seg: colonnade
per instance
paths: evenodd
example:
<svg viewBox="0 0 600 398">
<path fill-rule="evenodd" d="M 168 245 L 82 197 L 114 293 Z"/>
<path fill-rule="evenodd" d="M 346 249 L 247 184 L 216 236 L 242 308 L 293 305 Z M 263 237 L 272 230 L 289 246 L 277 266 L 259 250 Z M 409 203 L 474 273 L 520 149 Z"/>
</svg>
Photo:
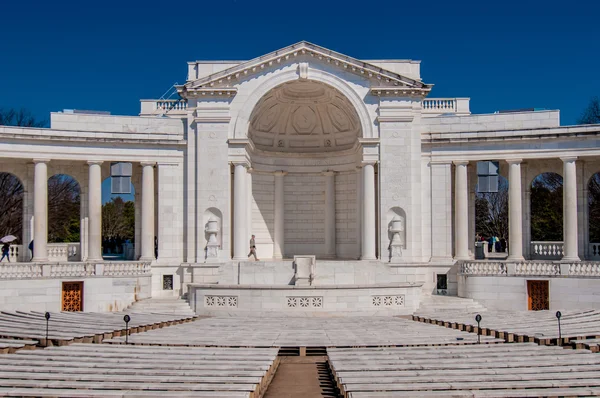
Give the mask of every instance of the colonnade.
<svg viewBox="0 0 600 398">
<path fill-rule="evenodd" d="M 578 248 L 577 173 L 576 157 L 562 157 L 564 182 L 563 187 L 563 228 L 564 244 L 562 261 L 579 261 Z M 521 167 L 522 159 L 508 159 L 507 161 L 509 169 L 508 178 L 509 190 L 508 194 L 509 224 L 508 261 L 523 261 L 522 183 L 521 178 Z M 455 258 L 460 261 L 469 259 L 468 221 L 469 217 L 468 194 L 468 175 L 467 171 L 468 161 L 454 161 L 455 169 Z"/>
<path fill-rule="evenodd" d="M 48 261 L 47 243 L 48 231 L 48 164 L 51 160 L 45 159 L 34 159 L 34 232 L 33 236 L 34 244 L 33 262 L 41 262 Z M 103 161 L 88 161 L 88 240 L 87 261 L 102 261 L 102 173 L 101 166 Z M 141 235 L 141 261 L 150 261 L 154 259 L 154 233 L 155 229 L 154 192 L 154 170 L 155 162 L 142 162 L 142 188 Z"/>
<path fill-rule="evenodd" d="M 244 162 L 234 163 L 233 222 L 233 260 L 247 260 L 249 238 L 248 234 L 249 220 L 248 213 L 247 192 L 248 164 Z M 362 209 L 361 260 L 376 260 L 376 198 L 374 162 L 364 162 L 361 168 L 362 174 Z M 336 213 L 335 180 L 336 172 L 327 169 L 322 174 L 325 178 L 325 258 L 336 258 Z M 284 213 L 285 205 L 284 182 L 287 171 L 274 171 L 274 210 L 273 259 L 279 259 L 283 258 L 285 242 L 285 232 Z"/>
</svg>

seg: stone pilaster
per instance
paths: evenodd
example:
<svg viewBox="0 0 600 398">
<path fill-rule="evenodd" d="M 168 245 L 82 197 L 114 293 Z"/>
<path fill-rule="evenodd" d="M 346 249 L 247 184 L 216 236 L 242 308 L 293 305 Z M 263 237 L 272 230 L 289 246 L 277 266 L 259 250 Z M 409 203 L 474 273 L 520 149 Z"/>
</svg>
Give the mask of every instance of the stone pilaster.
<svg viewBox="0 0 600 398">
<path fill-rule="evenodd" d="M 102 181 L 101 170 L 102 161 L 88 161 L 88 207 L 88 215 L 89 219 L 88 224 L 88 260 L 93 261 L 102 261 L 102 194 L 101 185 Z"/>
<path fill-rule="evenodd" d="M 247 209 L 247 198 L 246 191 L 247 185 L 246 181 L 247 175 L 247 165 L 244 163 L 234 163 L 234 185 L 233 198 L 234 204 L 233 213 L 234 246 L 233 260 L 247 260 L 248 244 L 250 237 L 247 236 L 247 217 L 246 213 Z"/>
<path fill-rule="evenodd" d="M 372 260 L 376 259 L 376 233 L 375 200 L 375 180 L 374 163 L 365 163 L 363 166 L 363 192 L 362 203 L 363 209 L 362 213 L 363 217 L 362 226 L 362 251 L 361 260 Z"/>
<path fill-rule="evenodd" d="M 336 202 L 335 193 L 335 172 L 331 171 L 327 171 L 322 174 L 325 176 L 325 258 L 336 258 L 336 213 L 335 200 Z"/>
<path fill-rule="evenodd" d="M 283 258 L 285 244 L 284 239 L 284 228 L 285 230 L 284 217 L 285 198 L 284 191 L 284 177 L 287 173 L 283 171 L 278 171 L 274 173 L 274 228 L 273 251 L 273 258 L 278 259 Z"/>
</svg>

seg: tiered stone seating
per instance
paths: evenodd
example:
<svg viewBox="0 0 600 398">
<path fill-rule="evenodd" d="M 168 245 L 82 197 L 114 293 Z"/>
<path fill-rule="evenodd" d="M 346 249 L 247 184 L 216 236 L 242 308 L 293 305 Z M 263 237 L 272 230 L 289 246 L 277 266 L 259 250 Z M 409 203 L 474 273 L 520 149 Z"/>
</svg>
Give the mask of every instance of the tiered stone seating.
<svg viewBox="0 0 600 398">
<path fill-rule="evenodd" d="M 345 397 L 355 398 L 378 397 L 410 397 L 433 396 L 474 397 L 588 396 L 600 395 L 600 356 L 586 351 L 565 350 L 560 347 L 541 346 L 531 343 L 515 344 L 472 345 L 438 347 L 336 348 L 328 349 L 331 367 L 339 387 Z"/>
<path fill-rule="evenodd" d="M 477 336 L 456 330 L 449 330 L 397 318 L 360 317 L 346 318 L 235 318 L 216 317 L 199 320 L 195 322 L 137 334 L 129 337 L 129 344 L 185 345 L 190 346 L 223 346 L 286 347 L 400 346 L 460 344 L 472 344 L 477 342 Z M 124 343 L 124 337 L 115 337 L 104 342 L 119 344 Z M 483 337 L 482 343 L 495 343 L 504 341 L 491 337 Z"/>
<path fill-rule="evenodd" d="M 0 353 L 12 353 L 19 349 L 34 349 L 38 345 L 38 341 L 34 340 L 29 340 L 7 339 L 0 339 Z"/>
<path fill-rule="evenodd" d="M 264 392 L 269 379 L 278 366 L 277 349 L 261 348 L 192 348 L 128 346 L 118 346 L 103 344 L 73 344 L 68 346 L 47 348 L 42 350 L 26 351 L 0 356 L 0 396 L 40 396 L 99 397 L 134 396 L 145 397 L 152 396 L 173 397 L 184 396 L 207 397 L 258 397 Z"/>
<path fill-rule="evenodd" d="M 453 296 L 431 295 L 422 298 L 415 314 L 430 314 L 441 313 L 449 311 L 456 312 L 482 312 L 486 311 L 486 308 L 472 299 L 468 298 L 462 298 Z"/>
<path fill-rule="evenodd" d="M 600 338 L 600 310 L 562 311 L 561 324 L 561 333 L 562 341 L 558 341 L 559 336 L 557 319 L 555 315 L 556 311 L 493 311 L 489 310 L 482 314 L 481 329 L 482 334 L 504 339 L 508 342 L 535 342 L 539 344 L 567 344 L 572 340 L 591 339 Z M 419 321 L 477 333 L 477 323 L 475 319 L 476 313 L 454 312 L 414 315 L 413 319 Z"/>
<path fill-rule="evenodd" d="M 107 338 L 124 335 L 125 331 L 125 324 L 122 313 L 51 313 L 49 327 L 48 342 L 46 342 L 46 321 L 42 312 L 10 312 L 2 311 L 0 315 L 0 338 L 16 339 L 37 340 L 41 346 L 52 345 L 65 345 L 75 342 L 98 343 Z M 150 314 L 132 313 L 129 325 L 130 334 L 189 321 L 195 317 L 172 314 Z"/>
</svg>

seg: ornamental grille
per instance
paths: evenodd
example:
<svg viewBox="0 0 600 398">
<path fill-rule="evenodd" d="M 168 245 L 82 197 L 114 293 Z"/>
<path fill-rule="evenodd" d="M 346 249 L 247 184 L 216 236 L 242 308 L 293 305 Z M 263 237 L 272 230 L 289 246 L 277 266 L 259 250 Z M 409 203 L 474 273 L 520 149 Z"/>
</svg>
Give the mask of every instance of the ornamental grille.
<svg viewBox="0 0 600 398">
<path fill-rule="evenodd" d="M 527 281 L 528 293 L 528 304 L 529 310 L 537 311 L 542 310 L 549 310 L 549 285 L 548 281 L 533 281 L 529 280 L 531 281 Z"/>
<path fill-rule="evenodd" d="M 62 311 L 67 311 L 72 312 L 83 311 L 83 282 L 63 282 L 62 289 Z"/>
</svg>

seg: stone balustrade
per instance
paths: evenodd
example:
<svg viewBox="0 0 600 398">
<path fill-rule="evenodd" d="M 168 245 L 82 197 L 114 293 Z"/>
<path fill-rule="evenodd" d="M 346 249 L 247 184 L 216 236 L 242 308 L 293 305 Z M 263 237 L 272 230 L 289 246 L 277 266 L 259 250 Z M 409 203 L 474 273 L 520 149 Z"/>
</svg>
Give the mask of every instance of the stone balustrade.
<svg viewBox="0 0 600 398">
<path fill-rule="evenodd" d="M 57 261 L 61 262 L 66 261 L 81 261 L 80 250 L 80 242 L 72 242 L 70 243 L 51 243 L 47 244 L 48 256 L 49 261 Z"/>
<path fill-rule="evenodd" d="M 533 276 L 556 277 L 600 277 L 600 262 L 589 261 L 575 262 L 543 261 L 529 261 L 509 262 L 468 260 L 463 262 L 460 267 L 460 274 L 466 276 Z"/>
<path fill-rule="evenodd" d="M 23 257 L 23 245 L 10 245 L 9 248 L 9 262 L 11 263 L 22 262 L 23 260 L 22 255 Z"/>
<path fill-rule="evenodd" d="M 564 245 L 562 241 L 531 241 L 530 244 L 531 256 L 532 260 L 558 260 L 562 258 L 564 253 Z"/>
<path fill-rule="evenodd" d="M 63 262 L 47 264 L 45 263 L 12 263 L 0 266 L 0 279 L 18 279 L 41 278 L 85 277 L 116 276 L 147 276 L 151 274 L 151 269 L 150 262 L 136 261 L 128 262 Z"/>
<path fill-rule="evenodd" d="M 479 262 L 475 261 L 465 261 L 461 266 L 461 273 L 468 275 L 506 275 L 507 271 L 506 268 L 506 264 L 503 262 L 499 262 L 483 261 Z"/>
<path fill-rule="evenodd" d="M 600 243 L 598 243 L 590 242 L 588 248 L 588 258 L 591 260 L 600 260 Z"/>
<path fill-rule="evenodd" d="M 463 114 L 467 115 L 470 114 L 469 107 L 469 98 L 429 98 L 422 101 L 422 112 L 425 114 L 435 114 L 439 115 L 446 114 Z"/>
<path fill-rule="evenodd" d="M 171 114 L 178 114 L 185 115 L 187 112 L 187 101 L 182 99 L 168 99 L 164 100 L 141 100 L 141 109 L 140 116 L 159 115 L 168 113 Z"/>
</svg>

